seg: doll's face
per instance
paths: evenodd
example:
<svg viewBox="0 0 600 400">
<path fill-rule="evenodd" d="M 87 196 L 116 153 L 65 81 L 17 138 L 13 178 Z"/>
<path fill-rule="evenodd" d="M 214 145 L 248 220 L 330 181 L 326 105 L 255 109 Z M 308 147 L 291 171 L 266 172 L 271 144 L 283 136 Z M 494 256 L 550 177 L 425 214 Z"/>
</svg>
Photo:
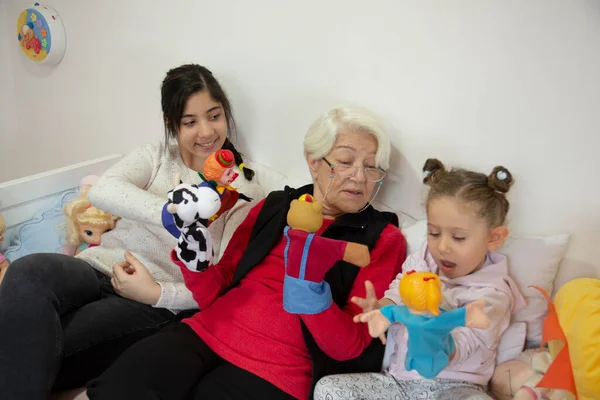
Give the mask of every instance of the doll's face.
<svg viewBox="0 0 600 400">
<path fill-rule="evenodd" d="M 220 179 L 220 183 L 227 185 L 231 184 L 238 176 L 239 174 L 234 171 L 233 168 L 229 168 L 224 172 Z"/>
<path fill-rule="evenodd" d="M 99 245 L 101 242 L 101 238 L 102 234 L 110 230 L 105 227 L 96 225 L 85 225 L 83 224 L 79 226 L 79 232 L 81 240 L 86 242 L 90 244 Z"/>
</svg>

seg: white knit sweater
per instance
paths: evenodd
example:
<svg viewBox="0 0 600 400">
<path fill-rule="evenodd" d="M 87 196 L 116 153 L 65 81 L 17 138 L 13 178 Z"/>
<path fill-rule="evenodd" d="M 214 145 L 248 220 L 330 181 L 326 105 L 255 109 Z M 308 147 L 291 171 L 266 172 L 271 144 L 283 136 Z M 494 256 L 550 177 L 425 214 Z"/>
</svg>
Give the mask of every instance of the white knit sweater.
<svg viewBox="0 0 600 400">
<path fill-rule="evenodd" d="M 163 141 L 142 146 L 122 159 L 105 173 L 89 192 L 89 202 L 96 207 L 121 217 L 114 230 L 106 233 L 102 236 L 102 245 L 82 251 L 77 257 L 89 263 L 96 269 L 108 276 L 112 276 L 112 266 L 116 263 L 124 260 L 124 252 L 128 250 L 143 263 L 162 289 L 161 297 L 155 307 L 166 308 L 174 312 L 198 307 L 190 292 L 186 287 L 180 270 L 170 259 L 170 251 L 177 245 L 177 241 L 162 225 L 161 215 L 163 206 L 167 201 L 167 192 L 173 188 L 173 178 L 177 173 L 185 183 L 199 183 L 200 179 L 197 173 L 185 166 L 180 156 L 176 143 L 170 143 L 167 152 Z M 209 229 L 214 242 L 215 262 L 217 262 L 224 251 L 233 233 L 246 216 L 252 206 L 264 197 L 262 191 L 255 181 L 248 182 L 241 173 L 232 185 L 254 201 L 250 202 L 239 200 L 236 205 L 212 224 Z"/>
</svg>

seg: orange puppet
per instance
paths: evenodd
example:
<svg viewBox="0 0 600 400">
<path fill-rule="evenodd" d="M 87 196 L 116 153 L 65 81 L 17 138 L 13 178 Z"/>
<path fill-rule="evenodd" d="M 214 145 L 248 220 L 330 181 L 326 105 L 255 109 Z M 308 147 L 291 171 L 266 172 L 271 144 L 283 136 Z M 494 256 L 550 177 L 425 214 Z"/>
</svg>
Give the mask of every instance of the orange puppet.
<svg viewBox="0 0 600 400">
<path fill-rule="evenodd" d="M 215 187 L 221 198 L 221 207 L 217 213 L 209 220 L 209 224 L 215 220 L 224 213 L 232 208 L 237 202 L 239 198 L 246 201 L 251 201 L 251 199 L 238 191 L 230 185 L 235 181 L 239 174 L 234 171 L 235 162 L 234 155 L 230 150 L 220 149 L 208 156 L 204 164 L 204 174 L 199 174 L 202 180 L 212 184 Z"/>
</svg>

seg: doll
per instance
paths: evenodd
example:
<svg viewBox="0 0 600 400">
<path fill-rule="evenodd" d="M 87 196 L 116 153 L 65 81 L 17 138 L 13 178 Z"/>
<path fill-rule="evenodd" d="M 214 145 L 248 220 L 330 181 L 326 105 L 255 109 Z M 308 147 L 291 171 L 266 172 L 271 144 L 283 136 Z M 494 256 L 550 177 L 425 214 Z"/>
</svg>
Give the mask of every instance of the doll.
<svg viewBox="0 0 600 400">
<path fill-rule="evenodd" d="M 63 212 L 67 218 L 66 225 L 67 233 L 66 244 L 72 246 L 76 246 L 74 255 L 78 254 L 82 251 L 90 247 L 98 246 L 101 242 L 101 238 L 102 234 L 113 229 L 116 225 L 118 217 L 92 206 L 87 199 L 87 194 L 92 185 L 85 185 L 81 187 L 79 197 L 63 207 Z"/>
<path fill-rule="evenodd" d="M 548 349 L 544 349 L 541 351 L 534 349 L 529 349 L 520 354 L 518 358 L 498 364 L 490 381 L 490 392 L 497 400 L 568 400 L 571 398 L 567 391 L 557 389 L 541 388 L 537 386 L 543 379 L 547 371 L 553 360 Z"/>
<path fill-rule="evenodd" d="M 8 267 L 8 262 L 5 257 L 1 252 L 0 255 L 0 283 L 1 283 Z M 4 240 L 3 234 L 6 230 L 6 226 L 3 218 L 0 214 L 0 245 Z"/>
<path fill-rule="evenodd" d="M 402 323 L 408 331 L 408 339 L 405 366 L 407 371 L 416 370 L 423 378 L 431 379 L 437 376 L 448 364 L 455 350 L 455 344 L 450 333 L 454 328 L 463 326 L 484 329 L 490 326 L 490 322 L 483 310 L 486 302 L 482 299 L 471 303 L 463 307 L 448 311 L 439 308 L 443 298 L 441 291 L 442 286 L 439 276 L 431 272 L 425 272 L 407 271 L 400 280 L 399 291 L 404 305 L 390 305 L 364 314 L 359 318 L 363 322 L 369 322 L 369 334 L 375 338 L 381 335 L 394 323 Z"/>
<path fill-rule="evenodd" d="M 172 250 L 171 257 L 173 261 L 181 261 L 190 271 L 202 272 L 206 270 L 212 262 L 214 254 L 212 238 L 208 230 L 208 219 L 220 209 L 221 203 L 219 194 L 213 185 L 206 182 L 197 185 L 181 183 L 168 193 L 168 202 L 165 210 L 172 215 L 176 226 L 180 233 L 177 248 Z"/>
<path fill-rule="evenodd" d="M 370 262 L 369 248 L 365 245 L 327 238 L 314 234 L 323 226 L 322 203 L 315 200 L 310 194 L 306 194 L 291 202 L 287 217 L 287 225 L 284 229 L 284 234 L 287 244 L 284 251 L 285 276 L 284 283 L 284 308 L 287 312 L 297 314 L 315 314 L 327 309 L 331 303 L 331 295 L 324 278 L 326 273 L 340 260 L 351 263 L 359 267 L 366 267 Z"/>
<path fill-rule="evenodd" d="M 233 207 L 240 198 L 246 201 L 252 200 L 231 186 L 232 182 L 240 175 L 232 169 L 235 165 L 234 153 L 229 150 L 219 149 L 210 155 L 206 160 L 203 167 L 204 174 L 199 174 L 202 180 L 211 184 L 215 187 L 221 198 L 221 208 L 209 220 L 209 224 L 216 220 L 221 215 Z"/>
</svg>

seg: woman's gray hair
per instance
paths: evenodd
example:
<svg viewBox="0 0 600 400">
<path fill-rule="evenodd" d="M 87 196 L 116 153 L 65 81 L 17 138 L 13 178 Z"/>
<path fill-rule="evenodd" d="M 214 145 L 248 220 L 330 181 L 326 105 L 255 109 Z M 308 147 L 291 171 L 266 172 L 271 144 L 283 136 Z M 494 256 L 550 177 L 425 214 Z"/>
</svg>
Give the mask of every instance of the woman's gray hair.
<svg viewBox="0 0 600 400">
<path fill-rule="evenodd" d="M 333 109 L 327 112 L 317 119 L 309 128 L 304 139 L 304 149 L 310 160 L 323 158 L 329 154 L 333 147 L 338 134 L 345 131 L 354 132 L 362 132 L 372 134 L 376 139 L 378 144 L 376 156 L 376 166 L 386 171 L 389 167 L 391 147 L 389 138 L 380 121 L 368 110 L 364 108 L 355 106 L 341 106 Z"/>
</svg>

